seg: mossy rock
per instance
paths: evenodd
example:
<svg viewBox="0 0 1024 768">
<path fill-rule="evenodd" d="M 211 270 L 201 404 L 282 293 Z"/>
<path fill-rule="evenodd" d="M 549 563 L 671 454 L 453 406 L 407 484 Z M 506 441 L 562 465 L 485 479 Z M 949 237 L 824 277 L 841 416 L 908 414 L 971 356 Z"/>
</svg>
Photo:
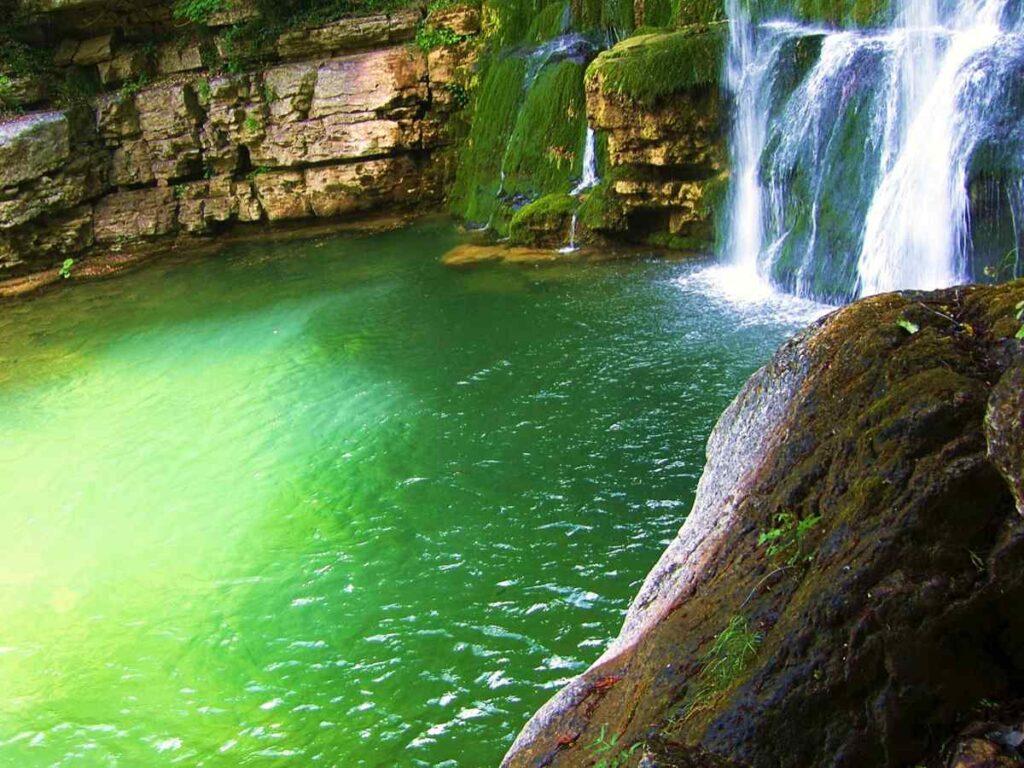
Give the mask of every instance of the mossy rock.
<svg viewBox="0 0 1024 768">
<path fill-rule="evenodd" d="M 568 192 L 581 174 L 587 123 L 584 84 L 584 67 L 572 61 L 564 61 L 544 67 L 529 90 L 512 132 L 503 165 L 506 176 L 505 193 L 513 197 L 519 195 L 531 198 L 555 192 Z"/>
<path fill-rule="evenodd" d="M 523 83 L 526 73 L 526 63 L 523 59 L 509 56 L 492 59 L 487 62 L 472 105 L 472 124 L 458 164 L 456 177 L 449 199 L 452 212 L 473 223 L 486 224 L 494 217 L 499 205 L 498 196 L 501 185 L 500 177 L 507 147 L 524 95 Z"/>
<path fill-rule="evenodd" d="M 554 193 L 541 198 L 523 207 L 513 215 L 509 227 L 510 242 L 517 245 L 560 247 L 568 244 L 571 220 L 578 204 L 575 198 L 565 193 Z"/>
<path fill-rule="evenodd" d="M 726 24 L 692 26 L 675 32 L 659 32 L 631 37 L 599 55 L 588 69 L 587 78 L 594 78 L 605 93 L 622 95 L 643 106 L 652 106 L 665 97 L 689 89 L 717 86 L 720 82 L 727 38 Z"/>
</svg>

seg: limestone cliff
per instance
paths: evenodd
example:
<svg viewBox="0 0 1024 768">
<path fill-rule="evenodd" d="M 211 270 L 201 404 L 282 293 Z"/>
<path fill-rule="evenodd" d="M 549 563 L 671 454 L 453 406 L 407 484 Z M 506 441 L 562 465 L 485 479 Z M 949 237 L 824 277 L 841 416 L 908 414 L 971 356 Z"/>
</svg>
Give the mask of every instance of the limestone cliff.
<svg viewBox="0 0 1024 768">
<path fill-rule="evenodd" d="M 210 18 L 204 31 L 176 32 L 169 3 L 31 2 L 37 26 L 53 38 L 57 70 L 93 77 L 100 85 L 100 94 L 68 109 L 32 112 L 0 123 L 0 279 L 54 267 L 68 257 L 217 232 L 233 222 L 273 222 L 425 208 L 439 204 L 452 169 L 452 152 L 461 92 L 472 67 L 480 14 L 473 8 L 450 7 L 426 17 L 419 7 L 286 31 L 254 50 L 227 56 L 226 35 L 247 12 L 245 3 L 233 5 L 234 14 Z M 446 47 L 417 46 L 412 40 L 425 24 L 450 30 Z"/>
<path fill-rule="evenodd" d="M 783 346 L 769 365 L 754 375 L 722 417 L 708 443 L 708 462 L 692 512 L 634 600 L 620 635 L 597 662 L 553 698 L 523 730 L 503 763 L 507 766 L 586 766 L 602 757 L 614 764 L 732 768 L 940 765 L 953 753 L 951 765 L 1021 765 L 1011 738 L 1000 738 L 999 720 L 1021 723 L 1019 697 L 1024 681 L 1024 568 L 1024 519 L 1020 516 L 1024 407 L 1021 384 L 1024 361 L 1014 306 L 1024 298 L 1024 280 L 997 287 L 960 287 L 937 292 L 880 295 L 840 309 Z M 969 737 L 959 749 L 941 750 L 964 727 Z M 988 754 L 990 762 L 970 761 L 975 753 Z"/>
</svg>

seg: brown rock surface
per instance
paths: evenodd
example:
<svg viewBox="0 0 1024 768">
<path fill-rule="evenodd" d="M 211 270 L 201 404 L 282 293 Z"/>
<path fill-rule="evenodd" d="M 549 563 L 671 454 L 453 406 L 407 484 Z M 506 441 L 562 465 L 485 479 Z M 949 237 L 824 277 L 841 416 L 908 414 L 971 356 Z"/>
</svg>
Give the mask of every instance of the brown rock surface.
<svg viewBox="0 0 1024 768">
<path fill-rule="evenodd" d="M 1006 285 L 875 296 L 840 309 L 785 344 L 770 364 L 754 375 L 721 418 L 708 443 L 708 461 L 692 512 L 635 597 L 619 636 L 589 670 L 569 683 L 528 723 L 505 759 L 505 766 L 590 766 L 595 757 L 586 747 L 602 732 L 626 748 L 647 741 L 645 767 L 856 768 L 939 764 L 943 741 L 971 709 L 1016 699 L 1024 683 L 1024 568 L 1024 522 L 998 466 L 1022 458 L 1014 443 L 986 444 L 986 414 L 991 398 L 1000 401 L 1000 382 L 1020 353 L 1012 307 L 1024 298 L 1024 280 Z M 749 651 L 716 650 L 728 627 Z M 775 529 L 784 549 L 772 555 L 760 536 Z M 724 679 L 710 674 L 726 660 L 735 667 Z M 911 335 L 897 324 L 903 318 L 920 327 Z"/>
<path fill-rule="evenodd" d="M 170 234 L 177 228 L 177 201 L 173 189 L 165 187 L 118 192 L 105 197 L 95 205 L 95 241 L 106 244 L 157 237 Z"/>
</svg>

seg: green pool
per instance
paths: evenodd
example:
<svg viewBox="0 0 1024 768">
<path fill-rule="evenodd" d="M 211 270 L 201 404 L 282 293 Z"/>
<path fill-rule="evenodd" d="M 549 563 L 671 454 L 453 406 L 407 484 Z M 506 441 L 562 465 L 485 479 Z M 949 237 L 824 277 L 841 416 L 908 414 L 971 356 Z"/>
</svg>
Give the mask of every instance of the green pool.
<svg viewBox="0 0 1024 768">
<path fill-rule="evenodd" d="M 459 239 L 447 222 L 429 222 L 388 234 L 228 247 L 217 257 L 158 264 L 131 275 L 0 306 L 0 766 L 494 766 L 525 719 L 570 676 L 584 668 L 616 632 L 630 597 L 688 510 L 702 466 L 704 440 L 722 408 L 801 318 L 742 310 L 705 289 L 693 266 L 655 260 L 537 268 L 445 269 L 438 258 Z"/>
</svg>

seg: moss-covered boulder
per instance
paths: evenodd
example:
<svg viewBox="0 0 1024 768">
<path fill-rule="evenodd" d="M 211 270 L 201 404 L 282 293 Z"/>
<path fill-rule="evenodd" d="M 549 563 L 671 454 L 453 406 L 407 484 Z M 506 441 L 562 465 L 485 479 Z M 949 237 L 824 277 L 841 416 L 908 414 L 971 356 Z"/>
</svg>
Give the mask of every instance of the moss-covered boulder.
<svg viewBox="0 0 1024 768">
<path fill-rule="evenodd" d="M 770 364 L 754 375 L 722 417 L 709 440 L 707 466 L 689 517 L 637 594 L 620 634 L 597 662 L 563 689 L 527 724 L 505 760 L 505 766 L 590 766 L 599 758 L 595 748 L 615 743 L 599 755 L 618 764 L 728 768 L 944 765 L 941 749 L 965 724 L 1018 699 L 1024 686 L 1024 520 L 1014 505 L 1021 464 L 1020 364 L 1024 358 L 1014 308 L 1024 297 L 1024 280 L 997 287 L 962 287 L 929 293 L 898 293 L 872 297 L 832 313 L 783 346 Z"/>
<path fill-rule="evenodd" d="M 523 207 L 512 216 L 508 233 L 512 244 L 521 245 L 558 247 L 569 244 L 571 221 L 578 203 L 572 196 L 561 192 L 543 197 L 536 201 Z"/>
</svg>

